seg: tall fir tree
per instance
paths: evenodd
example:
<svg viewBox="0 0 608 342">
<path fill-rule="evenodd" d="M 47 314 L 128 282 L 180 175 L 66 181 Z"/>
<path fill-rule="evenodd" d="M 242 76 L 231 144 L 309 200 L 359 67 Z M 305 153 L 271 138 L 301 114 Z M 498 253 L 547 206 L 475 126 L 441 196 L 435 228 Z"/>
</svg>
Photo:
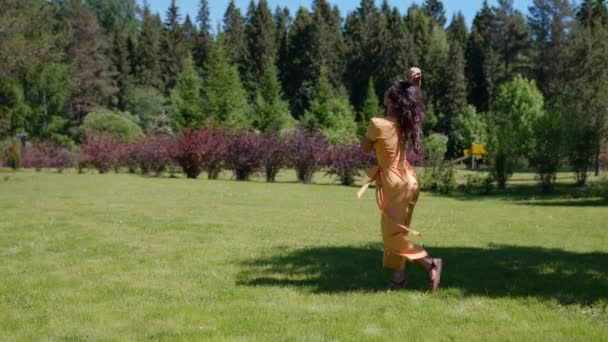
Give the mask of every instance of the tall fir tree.
<svg viewBox="0 0 608 342">
<path fill-rule="evenodd" d="M 501 72 L 500 79 L 501 82 L 509 81 L 517 73 L 527 76 L 531 76 L 532 48 L 529 28 L 523 15 L 520 11 L 514 9 L 513 4 L 513 0 L 498 0 L 498 6 L 493 9 L 495 20 L 495 30 L 494 44 L 499 55 Z"/>
<path fill-rule="evenodd" d="M 176 81 L 176 86 L 172 89 L 170 98 L 173 111 L 173 116 L 174 126 L 177 130 L 181 130 L 185 128 L 192 128 L 197 129 L 203 121 L 203 116 L 201 96 L 201 80 L 198 75 L 192 56 L 189 53 L 184 60 L 183 68 Z"/>
<path fill-rule="evenodd" d="M 138 6 L 136 0 L 86 0 L 86 2 L 96 16 L 99 24 L 105 34 L 110 37 L 112 36 L 114 31 L 117 30 L 121 31 L 121 34 L 132 37 L 136 36 L 139 29 L 140 23 L 137 17 Z"/>
<path fill-rule="evenodd" d="M 265 72 L 260 84 L 260 86 L 256 100 L 254 123 L 254 127 L 264 132 L 275 131 L 279 131 L 288 127 L 293 126 L 293 120 L 289 111 L 289 105 L 283 98 L 282 87 L 278 77 L 278 71 L 275 65 L 272 64 L 265 67 Z"/>
<path fill-rule="evenodd" d="M 278 6 L 275 10 L 274 19 L 276 27 L 276 43 L 278 48 L 277 55 L 277 71 L 281 86 L 284 92 L 284 85 L 286 81 L 287 74 L 286 70 L 289 66 L 289 33 L 293 24 L 293 20 L 287 7 L 282 8 Z"/>
<path fill-rule="evenodd" d="M 199 33 L 196 27 L 192 21 L 189 15 L 187 15 L 182 25 L 182 29 L 184 38 L 184 43 L 187 51 L 189 51 L 193 54 L 196 46 L 196 42 L 198 38 Z"/>
<path fill-rule="evenodd" d="M 117 108 L 122 111 L 126 110 L 128 98 L 134 87 L 133 76 L 133 71 L 131 68 L 131 57 L 128 45 L 129 38 L 126 36 L 125 32 L 116 28 L 112 35 L 111 50 L 111 54 L 110 54 L 112 67 L 114 84 L 117 89 L 116 98 L 114 103 Z"/>
<path fill-rule="evenodd" d="M 534 0 L 533 5 L 529 7 L 529 11 L 528 22 L 531 30 L 533 42 L 535 46 L 536 52 L 534 63 L 534 75 L 539 87 L 544 94 L 547 102 L 553 104 L 561 92 L 561 83 L 566 81 L 565 76 L 565 72 L 569 35 L 573 27 L 575 11 L 568 0 Z"/>
<path fill-rule="evenodd" d="M 151 14 L 149 4 L 145 1 L 142 16 L 142 28 L 138 44 L 136 50 L 136 66 L 135 71 L 136 79 L 138 84 L 147 87 L 153 87 L 159 90 L 164 90 L 161 71 L 161 40 L 163 36 L 163 28 L 160 16 Z"/>
<path fill-rule="evenodd" d="M 363 137 L 365 134 L 369 120 L 374 117 L 380 117 L 382 112 L 373 79 L 370 77 L 368 84 L 367 91 L 363 105 L 361 110 L 359 113 L 359 124 L 358 133 L 359 137 Z"/>
<path fill-rule="evenodd" d="M 275 33 L 276 33 L 272 15 L 266 0 L 259 0 L 257 6 L 250 4 L 249 16 L 246 28 L 249 60 L 248 71 L 245 78 L 245 86 L 249 93 L 250 98 L 254 98 L 263 75 L 265 66 L 276 63 L 277 50 Z"/>
<path fill-rule="evenodd" d="M 200 0 L 198 15 L 196 19 L 199 26 L 199 30 L 195 38 L 194 55 L 196 63 L 199 67 L 202 67 L 209 55 L 213 39 L 211 33 L 211 23 L 208 0 Z"/>
<path fill-rule="evenodd" d="M 603 25 L 608 24 L 608 10 L 606 0 L 583 0 L 580 5 L 577 12 L 576 17 L 579 23 L 586 26 L 592 25 L 598 18 Z"/>
<path fill-rule="evenodd" d="M 243 80 L 246 75 L 249 55 L 248 54 L 247 38 L 245 28 L 245 19 L 242 15 L 240 9 L 235 5 L 234 0 L 231 0 L 227 8 L 223 18 L 223 33 L 225 37 L 226 45 L 228 51 L 233 62 L 238 65 L 240 75 Z"/>
<path fill-rule="evenodd" d="M 327 0 L 314 0 L 312 4 L 313 28 L 313 43 L 310 47 L 313 57 L 317 62 L 314 66 L 315 70 L 312 72 L 317 76 L 312 82 L 316 82 L 321 73 L 321 68 L 326 68 L 327 76 L 334 88 L 339 89 L 342 85 L 342 80 L 344 72 L 344 41 L 341 28 L 341 19 L 340 12 L 336 6 L 333 10 Z"/>
<path fill-rule="evenodd" d="M 202 110 L 206 120 L 216 123 L 238 128 L 249 127 L 253 121 L 250 114 L 251 110 L 247 101 L 247 94 L 243 87 L 239 76 L 237 67 L 233 64 L 228 53 L 224 37 L 221 33 L 212 47 L 211 52 L 204 68 L 204 73 L 206 76 L 203 82 L 203 87 Z"/>
<path fill-rule="evenodd" d="M 446 22 L 445 11 L 442 1 L 438 0 L 425 0 L 422 8 L 425 14 L 430 17 L 434 19 L 434 20 L 439 26 L 443 28 Z"/>
<path fill-rule="evenodd" d="M 468 31 L 467 27 L 466 20 L 463 14 L 459 11 L 458 13 L 453 15 L 452 20 L 450 24 L 447 29 L 448 39 L 451 44 L 455 43 L 460 45 L 463 50 L 466 46 L 468 37 Z"/>
<path fill-rule="evenodd" d="M 183 65 L 184 57 L 187 56 L 187 47 L 185 43 L 182 25 L 180 24 L 181 16 L 179 12 L 179 8 L 176 4 L 176 0 L 172 0 L 170 6 L 167 10 L 164 24 L 165 28 L 163 32 L 161 55 L 161 60 L 163 80 L 165 93 L 168 95 L 175 85 L 177 80 L 177 76 L 181 73 Z"/>
</svg>

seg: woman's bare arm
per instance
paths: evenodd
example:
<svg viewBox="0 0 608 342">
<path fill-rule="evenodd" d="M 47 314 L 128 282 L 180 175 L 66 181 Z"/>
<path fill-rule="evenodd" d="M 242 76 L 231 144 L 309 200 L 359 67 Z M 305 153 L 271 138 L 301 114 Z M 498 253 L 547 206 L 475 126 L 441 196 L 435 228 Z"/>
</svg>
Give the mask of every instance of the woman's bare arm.
<svg viewBox="0 0 608 342">
<path fill-rule="evenodd" d="M 365 153 L 372 151 L 374 143 L 374 142 L 367 137 L 365 137 L 361 142 L 361 147 Z"/>
</svg>

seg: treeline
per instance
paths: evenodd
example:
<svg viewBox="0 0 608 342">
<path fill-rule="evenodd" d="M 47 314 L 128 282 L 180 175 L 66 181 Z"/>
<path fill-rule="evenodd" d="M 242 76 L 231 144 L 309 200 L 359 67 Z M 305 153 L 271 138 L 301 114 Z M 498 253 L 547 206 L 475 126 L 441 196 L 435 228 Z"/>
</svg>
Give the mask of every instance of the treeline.
<svg viewBox="0 0 608 342">
<path fill-rule="evenodd" d="M 174 0 L 163 17 L 151 11 L 146 1 L 141 9 L 134 0 L 0 0 L 0 137 L 26 131 L 32 139 L 51 140 L 66 145 L 83 141 L 85 131 L 110 131 L 126 142 L 147 133 L 177 133 L 209 123 L 236 128 L 248 128 L 265 132 L 301 127 L 321 131 L 330 143 L 352 142 L 362 135 L 369 117 L 382 115 L 382 94 L 392 80 L 403 78 L 408 67 L 419 66 L 423 71 L 423 86 L 427 104 L 425 134 L 438 133 L 448 137 L 447 157 L 459 156 L 472 142 L 487 144 L 495 181 L 503 188 L 514 168 L 523 160 L 538 168 L 542 181 L 550 187 L 560 166 L 572 166 L 581 185 L 585 183 L 588 170 L 599 172 L 602 148 L 608 135 L 608 12 L 605 0 L 583 1 L 576 7 L 567 0 L 534 0 L 527 17 L 513 8 L 512 0 L 499 0 L 496 7 L 484 2 L 469 31 L 462 13 L 447 19 L 441 0 L 429 0 L 410 6 L 405 14 L 383 2 L 361 0 L 358 9 L 344 16 L 326 0 L 313 0 L 310 8 L 300 8 L 295 14 L 282 7 L 271 10 L 265 0 L 252 1 L 244 12 L 230 0 L 221 25 L 212 29 L 207 0 L 201 0 L 197 18 L 183 17 Z"/>
</svg>

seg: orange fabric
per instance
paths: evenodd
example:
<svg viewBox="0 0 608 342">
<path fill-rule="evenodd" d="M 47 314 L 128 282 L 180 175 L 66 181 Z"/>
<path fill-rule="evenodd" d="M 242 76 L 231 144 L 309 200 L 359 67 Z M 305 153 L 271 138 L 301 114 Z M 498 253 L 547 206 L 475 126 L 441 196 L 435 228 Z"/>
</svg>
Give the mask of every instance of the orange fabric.
<svg viewBox="0 0 608 342">
<path fill-rule="evenodd" d="M 384 267 L 396 270 L 404 270 L 406 259 L 413 260 L 423 258 L 428 255 L 424 249 L 412 242 L 409 238 L 409 233 L 422 237 L 420 233 L 410 228 L 413 213 L 420 191 L 414 169 L 407 161 L 405 157 L 406 152 L 405 145 L 401 141 L 400 127 L 394 119 L 372 118 L 368 126 L 367 137 L 373 142 L 378 162 L 378 166 L 367 171 L 371 181 L 366 185 L 376 182 L 376 194 L 377 204 L 382 214 L 381 226 L 384 244 Z"/>
</svg>

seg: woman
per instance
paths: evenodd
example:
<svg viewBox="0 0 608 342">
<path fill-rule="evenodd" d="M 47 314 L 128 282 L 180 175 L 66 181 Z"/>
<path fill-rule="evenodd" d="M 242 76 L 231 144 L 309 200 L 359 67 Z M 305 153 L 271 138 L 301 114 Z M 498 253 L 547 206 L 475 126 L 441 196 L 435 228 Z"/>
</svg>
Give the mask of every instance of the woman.
<svg viewBox="0 0 608 342">
<path fill-rule="evenodd" d="M 422 235 L 410 228 L 413 211 L 420 191 L 414 169 L 406 160 L 407 148 L 411 148 L 418 155 L 421 151 L 422 127 L 424 115 L 424 109 L 420 87 L 421 74 L 419 68 L 410 69 L 410 81 L 395 81 L 386 92 L 384 98 L 384 104 L 389 112 L 386 118 L 374 118 L 370 120 L 366 137 L 362 143 L 363 150 L 368 152 L 375 148 L 378 166 L 369 170 L 370 183 L 376 181 L 376 193 L 378 206 L 383 214 L 381 222 L 384 245 L 383 267 L 394 270 L 394 274 L 388 285 L 392 288 L 406 286 L 405 261 L 409 260 L 422 266 L 428 271 L 431 282 L 431 287 L 434 291 L 439 287 L 442 269 L 442 259 L 431 258 L 427 251 L 412 242 L 409 238 L 410 233 L 420 236 Z"/>
</svg>

